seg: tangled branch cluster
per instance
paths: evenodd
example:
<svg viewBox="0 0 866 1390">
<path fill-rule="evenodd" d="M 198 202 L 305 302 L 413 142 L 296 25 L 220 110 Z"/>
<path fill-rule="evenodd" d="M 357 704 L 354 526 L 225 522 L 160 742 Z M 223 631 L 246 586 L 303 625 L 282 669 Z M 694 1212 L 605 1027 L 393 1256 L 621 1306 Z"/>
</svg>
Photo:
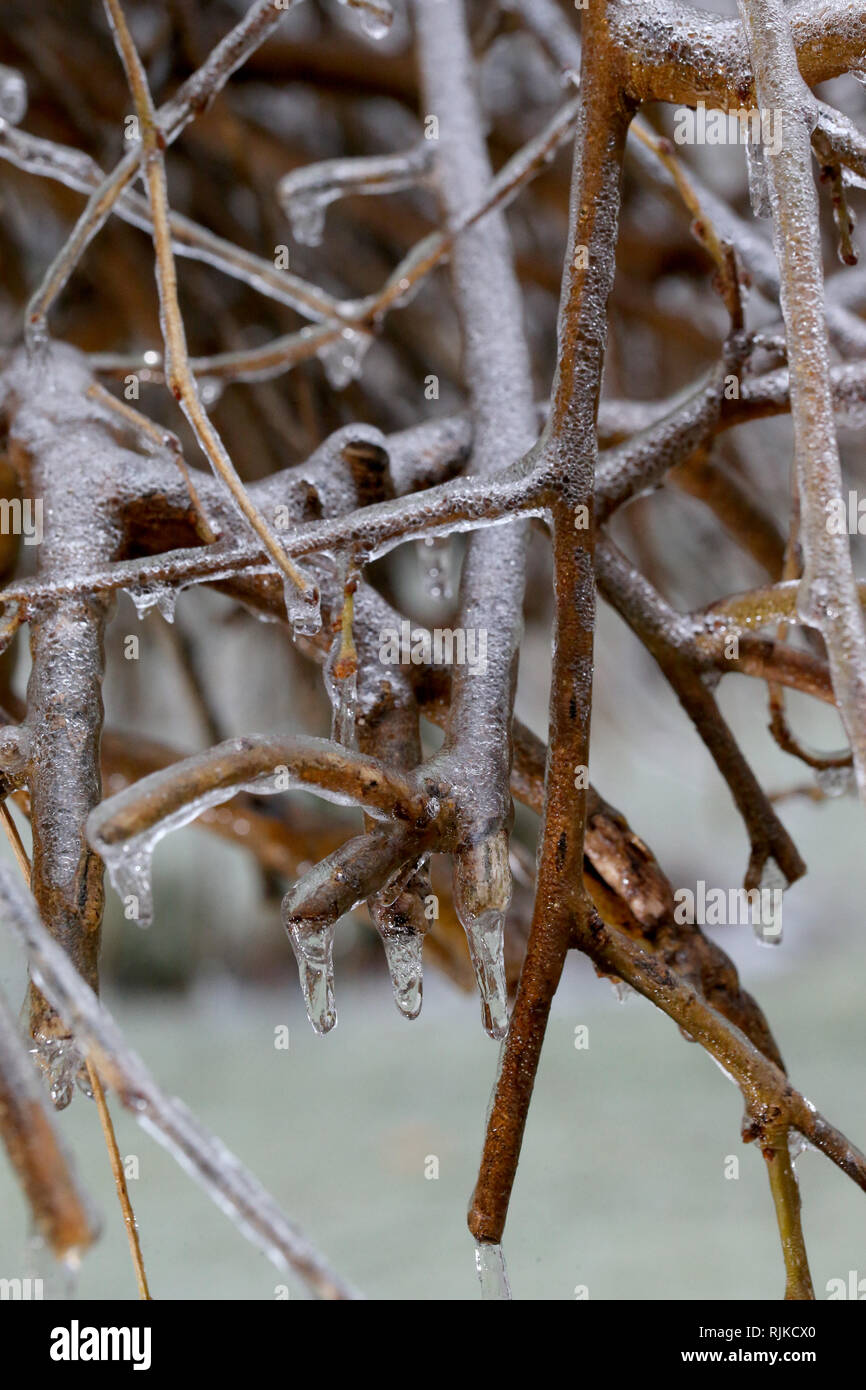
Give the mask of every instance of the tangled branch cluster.
<svg viewBox="0 0 866 1390">
<path fill-rule="evenodd" d="M 37 178 L 83 212 L 34 291 L 11 226 L 3 236 L 26 302 L 23 345 L 5 355 L 0 382 L 8 464 L 4 496 L 44 507 L 35 574 L 20 574 L 14 544 L 3 553 L 2 630 L 7 652 L 26 623 L 33 661 L 25 703 L 5 685 L 0 757 L 4 793 L 29 815 L 33 837 L 30 889 L 0 871 L 3 918 L 23 942 L 31 969 L 30 1033 L 57 1105 L 68 1103 L 76 1077 L 101 1081 L 192 1170 L 253 1239 L 327 1298 L 353 1296 L 244 1168 L 151 1078 L 97 998 L 103 867 L 140 922 L 150 915 L 150 856 L 161 837 L 197 818 L 293 882 L 282 906 L 312 1026 L 324 1034 L 336 1023 L 332 944 L 340 918 L 365 901 L 383 943 L 398 1008 L 410 1019 L 420 1011 L 422 946 L 449 965 L 455 915 L 466 934 L 487 1033 L 505 1041 L 469 1220 L 486 1292 L 508 1293 L 500 1246 L 549 1011 L 570 949 L 647 997 L 717 1060 L 744 1095 L 744 1138 L 758 1143 L 767 1164 L 791 1298 L 813 1298 L 789 1141 L 801 1135 L 866 1189 L 866 1159 L 791 1083 L 766 1021 L 723 950 L 675 913 L 672 886 L 644 841 L 588 780 L 596 594 L 619 613 L 658 665 L 725 779 L 749 837 L 746 889 L 792 884 L 806 867 L 720 712 L 714 686 L 733 671 L 768 683 L 773 737 L 819 772 L 852 773 L 866 801 L 866 638 L 847 536 L 827 524 L 843 493 L 834 414 L 866 402 L 866 337 L 855 270 L 823 278 L 818 198 L 829 194 L 844 261 L 855 258 L 846 190 L 866 177 L 866 138 L 812 89 L 866 65 L 866 3 L 741 0 L 739 21 L 658 0 L 417 1 L 399 15 L 406 45 L 359 52 L 334 11 L 293 42 L 279 28 L 293 1 L 257 0 L 217 43 L 196 7 L 177 6 L 190 73 L 157 108 L 151 84 L 174 82 L 166 35 L 104 0 L 109 27 L 89 37 L 107 71 L 105 93 L 86 116 L 53 93 L 54 138 L 28 133 L 21 67 L 47 90 L 95 58 L 84 41 L 35 59 L 24 20 L 0 79 L 0 151 L 16 190 Z M 184 759 L 102 729 L 103 634 L 118 590 L 169 615 L 178 593 L 209 584 L 265 618 L 321 668 L 333 711 L 332 739 L 250 733 Z M 619 233 L 638 247 L 649 278 L 661 276 L 661 250 L 623 205 L 623 181 L 668 205 L 696 290 L 684 316 L 710 365 L 684 393 L 653 403 L 601 394 Z M 690 492 L 767 573 L 767 587 L 678 612 L 612 537 L 632 501 L 665 484 Z M 59 1256 L 89 1244 L 93 1223 L 58 1144 L 29 1060 L 5 1012 L 0 1012 L 0 1121 L 40 1229 Z M 467 532 L 454 630 L 486 637 L 484 664 L 416 659 L 395 664 L 383 655 L 383 634 L 404 627 L 373 562 L 412 539 L 439 547 L 452 532 Z M 775 114 L 779 138 L 752 137 L 748 150 L 754 199 L 771 213 L 775 251 L 703 181 L 659 128 L 658 105 Z M 547 747 L 514 718 L 531 530 L 550 536 L 556 626 Z M 790 411 L 795 445 L 790 517 L 784 530 L 717 452 L 732 427 Z M 311 856 L 288 811 L 267 814 L 253 798 L 302 788 L 363 812 L 361 834 Z M 837 707 L 851 750 L 824 757 L 800 746 L 787 721 L 783 692 L 791 687 Z M 528 923 L 510 922 L 513 797 L 541 817 L 533 909 Z M 478 97 L 480 70 L 503 35 L 527 58 L 490 140 Z M 112 218 L 145 230 L 155 266 L 161 343 L 153 344 L 153 307 L 125 268 L 132 253 Z M 207 174 L 170 160 L 188 139 L 206 164 L 228 164 L 254 211 L 207 197 Z M 92 311 L 57 334 L 65 288 L 105 243 Z M 323 239 L 336 271 L 305 279 L 280 256 L 280 204 L 299 249 Z M 335 103 L 327 142 L 280 95 L 293 81 Z M 106 124 L 126 123 L 129 150 L 108 174 L 86 149 Z M 430 856 L 450 857 L 453 905 L 431 921 Z M 385 0 L 347 0 L 372 41 L 390 28 Z M 574 147 L 567 238 L 545 232 L 563 210 L 561 151 Z M 166 171 L 177 167 L 203 220 L 171 209 Z M 528 336 L 528 310 L 559 295 L 558 325 Z M 422 757 L 421 717 L 443 728 L 439 751 Z M 179 288 L 187 279 L 197 328 L 191 354 Z M 260 251 L 245 250 L 232 227 L 250 214 Z M 535 123 L 520 114 L 519 83 L 535 84 Z M 769 312 L 760 331 L 749 326 L 748 289 Z M 504 212 L 525 213 L 519 256 Z M 664 335 L 649 304 L 628 309 Z M 142 384 L 156 403 L 147 415 L 134 403 Z M 344 197 L 350 210 L 332 224 L 325 210 Z M 172 395 L 187 423 L 174 433 Z"/>
</svg>

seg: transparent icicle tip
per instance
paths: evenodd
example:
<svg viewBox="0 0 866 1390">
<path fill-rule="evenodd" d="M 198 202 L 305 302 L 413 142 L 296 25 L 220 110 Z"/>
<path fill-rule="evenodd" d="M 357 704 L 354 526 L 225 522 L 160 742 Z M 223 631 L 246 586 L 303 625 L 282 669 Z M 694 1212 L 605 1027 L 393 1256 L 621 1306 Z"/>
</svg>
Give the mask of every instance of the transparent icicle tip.
<svg viewBox="0 0 866 1390">
<path fill-rule="evenodd" d="M 294 916 L 284 908 L 283 921 L 297 960 L 300 982 L 310 1023 L 317 1034 L 324 1035 L 336 1027 L 337 1017 L 335 1003 L 333 954 L 336 924 L 336 920 L 306 920 Z"/>
<path fill-rule="evenodd" d="M 788 879 L 773 856 L 768 856 L 763 867 L 758 887 L 760 894 L 760 909 L 753 919 L 753 929 L 756 941 L 759 945 L 772 948 L 782 944 L 782 897 L 789 885 Z"/>
<path fill-rule="evenodd" d="M 481 1296 L 483 1300 L 511 1300 L 511 1292 L 503 1250 L 501 1244 L 480 1242 L 475 1246 L 475 1256 L 476 1268 L 481 1286 Z"/>
<path fill-rule="evenodd" d="M 424 935 L 420 932 L 379 930 L 387 961 L 396 1007 L 403 1016 L 410 1020 L 417 1018 L 421 1011 L 423 991 L 423 971 L 422 956 Z"/>
<path fill-rule="evenodd" d="M 466 934 L 481 1000 L 483 1025 L 489 1036 L 501 1041 L 507 1034 L 509 1023 L 504 948 L 506 914 L 511 895 L 511 878 L 507 832 L 499 830 L 483 841 L 455 855 L 453 885 L 455 910 Z"/>
</svg>

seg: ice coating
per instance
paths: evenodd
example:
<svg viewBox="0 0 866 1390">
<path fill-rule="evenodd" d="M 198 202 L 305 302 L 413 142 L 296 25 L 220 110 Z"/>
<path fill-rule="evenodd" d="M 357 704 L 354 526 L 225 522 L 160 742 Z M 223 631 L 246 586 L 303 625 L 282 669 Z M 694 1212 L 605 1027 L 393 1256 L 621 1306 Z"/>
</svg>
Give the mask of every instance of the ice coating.
<svg viewBox="0 0 866 1390">
<path fill-rule="evenodd" d="M 283 177 L 278 186 L 278 198 L 289 218 L 294 239 L 304 245 L 317 246 L 322 240 L 326 210 L 331 203 L 351 194 L 381 194 L 394 192 L 413 185 L 426 174 L 430 163 L 429 145 L 422 145 L 413 150 L 400 154 L 339 159 L 299 167 Z"/>
<path fill-rule="evenodd" d="M 339 1278 L 251 1172 L 181 1102 L 162 1091 L 139 1056 L 127 1044 L 113 1018 L 61 948 L 44 929 L 33 899 L 10 865 L 0 867 L 0 904 L 3 924 L 24 947 L 34 978 L 72 1029 L 83 1051 L 105 1065 L 125 1106 L 148 1133 L 171 1153 L 245 1237 L 259 1247 L 280 1270 L 294 1269 L 317 1296 L 331 1299 L 357 1297 L 354 1289 Z"/>
<path fill-rule="evenodd" d="M 476 1243 L 475 1252 L 476 1269 L 479 1277 L 481 1288 L 481 1296 L 483 1300 L 511 1300 L 511 1291 L 504 1256 L 501 1244 L 483 1242 Z"/>
<path fill-rule="evenodd" d="M 232 799 L 242 792 L 255 796 L 274 795 L 301 789 L 310 790 L 335 804 L 352 807 L 359 803 L 356 798 L 332 787 L 314 785 L 291 773 L 289 766 L 277 762 L 280 755 L 278 746 L 273 755 L 276 763 L 275 771 L 236 781 L 228 780 L 199 794 L 191 795 L 173 810 L 161 816 L 140 831 L 117 838 L 113 831 L 109 839 L 107 831 L 119 809 L 143 800 L 149 789 L 160 783 L 161 773 L 152 774 L 120 792 L 94 809 L 87 822 L 87 836 L 90 845 L 105 863 L 113 887 L 126 906 L 129 919 L 146 928 L 153 921 L 152 860 L 156 847 L 165 836 L 192 823 L 205 812 Z M 263 738 L 230 740 L 205 754 L 194 755 L 183 764 L 194 773 L 216 752 L 242 752 L 259 742 L 267 742 Z M 389 821 L 388 811 L 372 803 L 364 803 L 367 813 L 378 820 Z"/>
</svg>

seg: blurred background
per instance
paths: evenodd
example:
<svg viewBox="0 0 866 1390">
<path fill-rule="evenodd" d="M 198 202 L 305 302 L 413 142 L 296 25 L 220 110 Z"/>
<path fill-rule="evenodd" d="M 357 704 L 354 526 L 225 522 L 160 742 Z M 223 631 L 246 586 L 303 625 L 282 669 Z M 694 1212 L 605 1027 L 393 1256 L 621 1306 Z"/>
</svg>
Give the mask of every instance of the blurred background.
<svg viewBox="0 0 866 1390">
<path fill-rule="evenodd" d="M 422 1016 L 409 1024 L 395 1010 L 380 944 L 364 911 L 339 925 L 336 972 L 339 1028 L 322 1040 L 309 1028 L 278 904 L 287 884 L 238 846 L 195 827 L 168 836 L 155 853 L 155 925 L 146 933 L 127 921 L 109 889 L 103 945 L 104 998 L 163 1086 L 181 1098 L 249 1165 L 344 1275 L 369 1295 L 393 1300 L 478 1297 L 466 1216 L 498 1049 L 483 1033 L 464 950 L 452 935 L 428 963 Z M 784 1282 L 773 1211 L 760 1155 L 739 1143 L 740 1098 L 704 1053 L 637 995 L 622 1002 L 584 959 L 572 957 L 555 1002 L 504 1243 L 515 1298 L 608 1299 L 780 1298 Z M 438 218 L 430 190 L 344 200 L 329 209 L 320 247 L 295 243 L 274 188 L 290 169 L 327 157 L 408 149 L 421 137 L 421 108 L 406 5 L 398 4 L 390 35 L 374 45 L 342 5 L 301 4 L 167 156 L 172 206 L 265 258 L 286 243 L 294 272 L 349 300 L 371 292 Z M 761 950 L 747 927 L 710 928 L 764 1008 L 796 1085 L 857 1144 L 866 1144 L 862 813 L 851 793 L 825 797 L 808 768 L 782 753 L 768 735 L 765 687 L 732 675 L 718 689 L 722 709 L 810 868 L 785 897 L 783 945 Z M 173 626 L 121 596 L 108 634 L 106 728 L 188 753 L 235 734 L 285 729 L 327 735 L 330 715 L 319 669 L 299 655 L 284 629 L 262 623 L 222 595 L 200 589 L 182 594 Z M 653 663 L 614 613 L 599 611 L 591 773 L 595 784 L 649 844 L 674 886 L 739 886 L 747 863 L 747 841 L 725 785 Z M 390 432 L 463 406 L 460 339 L 445 269 L 385 322 L 355 381 L 336 391 L 315 359 L 270 382 L 211 388 L 211 411 L 241 476 L 250 481 L 303 460 L 335 427 L 361 419 Z M 658 401 L 684 387 L 716 359 L 726 317 L 683 207 L 629 164 L 605 380 L 607 400 Z M 131 105 L 100 7 L 74 0 L 38 6 L 6 0 L 0 60 L 25 77 L 30 102 L 20 128 L 113 166 L 123 151 L 122 122 Z M 113 1108 L 122 1155 L 138 1159 L 130 1188 L 154 1298 L 272 1299 L 283 1280 L 118 1106 Z M 688 610 L 767 578 L 698 499 L 673 485 L 633 504 L 615 521 L 615 537 L 671 603 Z M 52 317 L 52 334 L 94 354 L 140 354 L 161 346 L 149 237 L 114 218 L 94 242 Z M 80 1095 L 58 1121 L 103 1217 L 104 1234 L 72 1285 L 31 1241 L 24 1207 L 6 1160 L 0 1161 L 0 1277 L 41 1274 L 49 1297 L 135 1297 L 134 1279 L 94 1107 Z M 497 167 L 545 124 L 565 94 L 561 73 L 508 4 L 469 4 L 492 157 Z M 0 343 L 20 342 L 23 307 L 84 205 L 81 194 L 0 161 Z M 565 149 L 509 210 L 540 400 L 549 388 L 568 200 L 569 153 Z M 190 348 L 198 356 L 257 344 L 303 325 L 293 312 L 205 265 L 184 259 L 178 271 Z M 866 1201 L 824 1157 L 807 1151 L 797 1161 L 816 1296 L 832 1278 L 866 1277 Z M 246 3 L 131 0 L 126 7 L 158 101 L 169 95 L 246 8 Z M 410 543 L 372 568 L 373 583 L 415 622 L 448 627 L 454 616 L 462 546 L 458 537 L 434 549 Z M 792 436 L 782 418 L 734 429 L 717 441 L 716 454 L 782 535 L 787 525 Z M 517 714 L 545 738 L 551 623 L 549 544 L 541 527 L 533 532 Z M 738 214 L 751 219 L 743 149 L 685 147 L 680 155 Z M 791 694 L 790 722 L 807 745 L 832 750 L 845 742 L 834 711 Z M 295 794 L 281 812 L 314 835 L 357 834 L 355 814 Z M 165 388 L 144 382 L 138 408 L 182 436 L 188 461 L 201 461 Z M 847 486 L 861 485 L 863 420 L 846 418 L 840 433 Z M 819 92 L 862 125 L 866 117 L 863 88 L 852 75 Z M 839 266 L 827 193 L 823 193 L 827 274 L 852 276 L 849 303 L 859 312 L 860 272 Z M 24 997 L 21 959 L 0 935 L 0 980 L 10 999 Z M 537 818 L 519 808 L 514 836 L 524 864 L 534 857 Z M 25 641 L 7 659 L 6 687 L 23 696 L 29 663 Z M 511 955 L 518 955 L 532 894 L 517 885 Z M 748 324 L 775 330 L 779 310 L 753 293 Z M 140 636 L 140 660 L 123 660 L 124 637 Z M 671 134 L 673 112 L 651 110 L 652 123 Z M 439 400 L 424 398 L 427 374 L 439 376 Z M 289 1028 L 288 1050 L 273 1045 L 279 1027 Z M 588 1027 L 588 1048 L 574 1047 L 578 1026 Z M 733 16 L 735 3 L 699 7 Z"/>
</svg>

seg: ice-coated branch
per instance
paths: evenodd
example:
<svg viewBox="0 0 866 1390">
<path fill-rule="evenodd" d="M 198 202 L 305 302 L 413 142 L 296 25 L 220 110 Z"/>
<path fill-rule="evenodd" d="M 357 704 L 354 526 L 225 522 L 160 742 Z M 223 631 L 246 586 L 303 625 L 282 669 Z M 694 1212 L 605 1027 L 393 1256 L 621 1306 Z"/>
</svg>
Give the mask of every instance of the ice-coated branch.
<svg viewBox="0 0 866 1390">
<path fill-rule="evenodd" d="M 797 607 L 801 620 L 818 629 L 825 642 L 839 710 L 851 745 L 860 797 L 866 804 L 866 634 L 855 584 L 848 538 L 831 526 L 832 510 L 841 500 L 842 482 L 830 384 L 826 328 L 822 309 L 823 287 L 817 200 L 811 165 L 810 138 L 816 115 L 814 101 L 799 72 L 789 13 L 780 0 L 739 0 L 754 67 L 757 94 L 761 107 L 774 110 L 782 126 L 782 138 L 765 150 L 774 226 L 774 243 L 781 276 L 781 300 L 786 329 L 803 568 Z"/>
<path fill-rule="evenodd" d="M 250 498 L 202 402 L 196 379 L 190 369 L 185 330 L 179 304 L 175 267 L 168 217 L 168 195 L 162 144 L 146 75 L 118 0 L 104 0 L 134 101 L 141 129 L 142 163 L 148 190 L 153 226 L 153 239 L 166 359 L 166 382 L 184 412 L 211 467 L 285 579 L 287 609 L 291 617 L 303 625 L 315 627 L 318 617 L 318 595 L 308 579 L 294 564 Z"/>
<path fill-rule="evenodd" d="M 21 1039 L 5 999 L 0 994 L 0 1133 L 10 1161 L 29 1204 L 35 1229 L 57 1259 L 74 1262 L 91 1244 L 98 1233 L 98 1228 L 72 1169 L 36 1071 Z"/>
<path fill-rule="evenodd" d="M 317 1296 L 329 1299 L 357 1298 L 351 1287 L 335 1274 L 249 1170 L 176 1099 L 163 1093 L 138 1055 L 128 1047 L 113 1018 L 42 923 L 32 897 L 7 866 L 0 866 L 0 914 L 6 927 L 19 942 L 26 953 L 32 975 L 81 1048 L 95 1061 L 101 1076 L 146 1132 L 167 1149 L 245 1236 L 259 1247 L 279 1269 L 293 1269 Z"/>
<path fill-rule="evenodd" d="M 166 146 L 176 140 L 191 119 L 206 108 L 226 82 L 277 25 L 291 6 L 299 1 L 254 0 L 246 14 L 213 50 L 198 70 L 191 75 L 155 118 L 160 132 L 160 143 Z M 27 307 L 27 328 L 32 344 L 44 338 L 46 318 L 52 304 L 65 285 L 86 248 L 110 215 L 118 199 L 135 177 L 147 154 L 143 143 L 129 152 L 95 190 L 68 240 L 55 259 Z"/>
<path fill-rule="evenodd" d="M 467 632 L 485 632 L 487 644 L 486 668 L 479 674 L 457 666 L 452 673 L 450 714 L 443 749 L 434 766 L 450 782 L 455 796 L 458 842 L 454 863 L 455 904 L 471 946 L 486 1030 L 494 1037 L 502 1037 L 507 1027 L 504 968 L 504 918 L 512 892 L 506 840 L 510 823 L 510 735 L 525 578 L 526 526 L 512 525 L 472 536 L 464 556 L 457 622 Z M 463 332 L 465 364 L 473 422 L 472 472 L 487 487 L 503 467 L 522 459 L 535 441 L 537 430 L 529 357 L 522 325 L 522 307 L 505 218 L 498 209 L 478 224 L 461 226 L 454 239 L 451 260 L 456 299 Z M 438 115 L 440 131 L 434 175 L 447 223 L 458 228 L 461 214 L 492 177 L 474 85 L 474 71 L 461 0 L 440 0 L 433 6 L 422 1 L 415 6 L 420 71 L 427 108 Z"/>
<path fill-rule="evenodd" d="M 549 715 L 549 748 L 536 898 L 527 950 L 489 1118 L 477 1184 L 470 1208 L 469 1228 L 481 1244 L 501 1241 L 549 1011 L 571 940 L 573 916 L 587 921 L 592 906 L 583 886 L 584 837 L 586 824 L 594 621 L 593 508 L 597 416 L 605 342 L 606 307 L 613 281 L 622 161 L 629 118 L 617 92 L 615 71 L 608 65 L 607 4 L 597 4 L 584 17 L 580 105 L 572 179 L 570 229 L 563 274 L 558 330 L 559 350 L 549 416 L 539 449 L 549 471 L 547 498 L 552 521 L 556 603 L 553 671 Z"/>
</svg>

